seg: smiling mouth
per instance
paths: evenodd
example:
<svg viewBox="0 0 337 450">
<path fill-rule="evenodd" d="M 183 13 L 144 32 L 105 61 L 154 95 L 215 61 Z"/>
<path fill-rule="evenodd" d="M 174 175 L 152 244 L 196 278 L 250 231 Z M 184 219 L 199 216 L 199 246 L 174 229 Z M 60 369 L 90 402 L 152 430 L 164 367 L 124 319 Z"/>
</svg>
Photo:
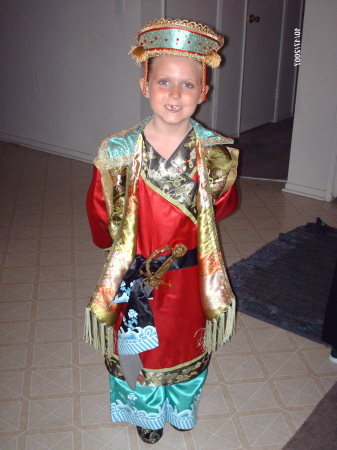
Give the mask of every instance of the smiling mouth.
<svg viewBox="0 0 337 450">
<path fill-rule="evenodd" d="M 164 105 L 166 106 L 164 107 L 170 111 L 179 111 L 183 108 L 180 106 L 168 105 Z"/>
</svg>

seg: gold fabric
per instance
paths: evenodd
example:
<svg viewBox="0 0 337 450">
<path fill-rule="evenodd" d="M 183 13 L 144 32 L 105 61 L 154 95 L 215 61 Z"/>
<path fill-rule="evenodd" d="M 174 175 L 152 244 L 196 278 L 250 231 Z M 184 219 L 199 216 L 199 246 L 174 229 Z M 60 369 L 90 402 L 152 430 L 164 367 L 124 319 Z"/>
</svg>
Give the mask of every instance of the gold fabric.
<svg viewBox="0 0 337 450">
<path fill-rule="evenodd" d="M 158 370 L 153 370 L 142 368 L 137 379 L 137 384 L 144 386 L 156 387 L 161 386 L 167 386 L 191 380 L 201 374 L 207 367 L 210 361 L 210 355 L 206 352 L 193 360 L 177 366 Z M 118 356 L 114 354 L 111 358 L 106 357 L 105 362 L 106 362 L 106 366 L 110 374 L 119 379 L 124 380 L 124 376 L 120 365 Z"/>
<path fill-rule="evenodd" d="M 196 142 L 195 146 L 199 183 L 197 196 L 198 250 L 198 259 L 202 308 L 206 319 L 212 322 L 211 327 L 206 328 L 209 332 L 205 338 L 210 344 L 205 347 L 210 352 L 214 347 L 214 339 L 219 342 L 219 336 L 229 336 L 233 329 L 235 309 L 234 296 L 229 283 L 219 247 L 214 217 L 213 204 L 225 190 L 227 186 L 231 186 L 235 179 L 237 164 L 236 151 L 219 144 L 204 146 L 203 142 L 229 142 L 230 140 L 217 135 L 210 136 L 210 131 L 204 139 L 200 139 L 197 130 L 203 130 L 199 124 L 192 122 L 195 126 Z M 115 239 L 111 249 L 100 280 L 88 306 L 88 310 L 94 315 L 93 323 L 100 322 L 108 327 L 113 326 L 117 320 L 120 306 L 111 304 L 125 274 L 135 257 L 138 215 L 138 207 L 137 184 L 141 171 L 143 150 L 145 146 L 141 133 L 144 128 L 138 127 L 139 132 L 130 165 L 124 166 L 123 155 L 118 155 L 118 159 L 122 162 L 120 166 L 121 175 L 114 162 L 109 161 L 107 152 L 104 146 L 101 154 L 95 161 L 100 168 L 104 180 L 102 184 L 110 213 L 112 234 Z M 91 316 L 87 314 L 86 335 L 88 341 L 92 341 L 90 326 Z M 122 215 L 119 208 L 121 201 L 125 206 Z M 104 340 L 102 335 L 99 345 L 104 346 Z M 110 181 L 108 177 L 104 171 L 109 171 Z M 113 205 L 116 198 L 119 206 Z M 225 325 L 230 323 L 230 328 L 225 329 Z M 220 335 L 217 330 L 220 325 L 221 330 Z M 110 353 L 113 347 L 110 342 Z"/>
</svg>

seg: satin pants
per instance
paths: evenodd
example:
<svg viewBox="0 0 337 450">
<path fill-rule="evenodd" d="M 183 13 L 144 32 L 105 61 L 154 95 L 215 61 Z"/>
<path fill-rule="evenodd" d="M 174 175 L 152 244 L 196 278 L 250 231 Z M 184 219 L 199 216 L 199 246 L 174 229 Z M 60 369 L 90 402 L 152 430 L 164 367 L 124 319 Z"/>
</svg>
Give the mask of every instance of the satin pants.
<svg viewBox="0 0 337 450">
<path fill-rule="evenodd" d="M 151 387 L 139 385 L 136 386 L 136 390 L 132 391 L 126 382 L 109 375 L 110 381 L 111 421 L 116 422 L 124 421 L 144 428 L 156 430 L 164 427 L 166 421 L 178 428 L 183 429 L 190 429 L 194 427 L 196 423 L 202 388 L 207 376 L 207 369 L 192 380 L 168 386 Z"/>
</svg>

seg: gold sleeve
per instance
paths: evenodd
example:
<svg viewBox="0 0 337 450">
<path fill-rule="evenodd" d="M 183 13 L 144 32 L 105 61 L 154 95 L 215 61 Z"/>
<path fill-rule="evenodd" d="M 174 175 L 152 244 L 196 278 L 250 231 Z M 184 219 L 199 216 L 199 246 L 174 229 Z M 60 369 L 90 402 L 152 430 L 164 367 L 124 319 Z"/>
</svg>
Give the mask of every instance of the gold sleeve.
<svg viewBox="0 0 337 450">
<path fill-rule="evenodd" d="M 105 199 L 109 220 L 109 229 L 112 239 L 114 239 L 124 212 L 126 190 L 127 168 L 126 164 L 122 166 L 107 170 L 101 171 L 101 178 L 103 194 Z"/>
<path fill-rule="evenodd" d="M 208 147 L 206 147 L 205 158 L 213 203 L 234 184 L 237 175 L 238 157 L 238 150 L 234 148 L 228 147 L 225 145 L 215 145 Z"/>
</svg>

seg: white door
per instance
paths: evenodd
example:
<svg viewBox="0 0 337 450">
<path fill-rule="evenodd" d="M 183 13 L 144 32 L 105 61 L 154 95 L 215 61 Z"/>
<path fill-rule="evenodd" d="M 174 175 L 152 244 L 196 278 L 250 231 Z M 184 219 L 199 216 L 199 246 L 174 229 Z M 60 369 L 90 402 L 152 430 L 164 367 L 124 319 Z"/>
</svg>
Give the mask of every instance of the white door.
<svg viewBox="0 0 337 450">
<path fill-rule="evenodd" d="M 241 111 L 240 132 L 247 130 L 272 121 L 274 117 L 275 100 L 279 62 L 282 27 L 283 8 L 284 0 L 274 0 L 270 1 L 262 0 L 249 0 L 248 3 L 246 29 L 246 36 Z"/>
</svg>

